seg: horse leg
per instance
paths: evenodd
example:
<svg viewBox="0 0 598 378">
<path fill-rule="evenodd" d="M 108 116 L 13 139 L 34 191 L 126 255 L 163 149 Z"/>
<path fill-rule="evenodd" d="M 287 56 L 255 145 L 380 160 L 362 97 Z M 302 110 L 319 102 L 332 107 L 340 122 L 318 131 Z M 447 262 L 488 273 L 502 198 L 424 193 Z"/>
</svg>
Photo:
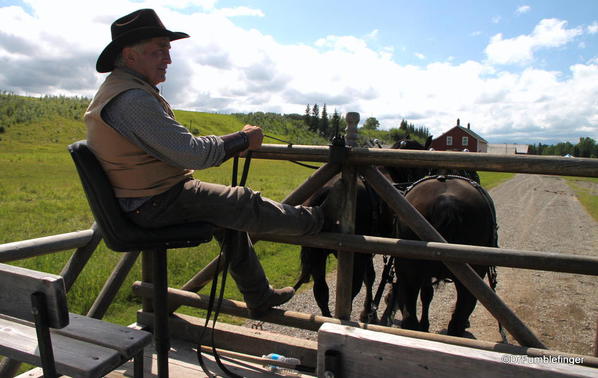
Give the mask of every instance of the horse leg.
<svg viewBox="0 0 598 378">
<path fill-rule="evenodd" d="M 399 289 L 397 283 L 393 283 L 390 291 L 385 298 L 386 306 L 387 306 L 381 318 L 379 324 L 390 327 L 392 325 L 395 318 L 397 308 L 401 307 L 401 305 L 398 301 L 398 295 Z"/>
<path fill-rule="evenodd" d="M 477 302 L 476 298 L 461 282 L 456 280 L 455 284 L 457 292 L 457 302 L 450 322 L 449 323 L 447 335 L 462 337 L 464 334 L 466 329 L 470 326 L 469 321 L 469 317 L 474 310 Z"/>
<path fill-rule="evenodd" d="M 421 287 L 420 298 L 422 305 L 422 312 L 420 320 L 420 327 L 421 331 L 425 332 L 429 332 L 429 311 L 430 305 L 434 295 L 434 287 L 430 284 L 425 284 Z"/>
<path fill-rule="evenodd" d="M 421 330 L 420 324 L 417 318 L 417 314 L 416 310 L 418 294 L 422 285 L 420 281 L 416 275 L 411 274 L 412 272 L 404 272 L 398 274 L 397 281 L 398 289 L 397 301 L 400 306 L 402 317 L 401 328 L 413 330 Z M 406 278 L 411 275 L 411 280 Z"/>
<path fill-rule="evenodd" d="M 314 280 L 313 291 L 316 302 L 321 311 L 323 316 L 331 317 L 331 313 L 329 307 L 329 288 L 327 284 L 326 279 L 325 265 L 321 267 L 320 266 L 316 267 L 312 273 L 313 279 Z"/>
<path fill-rule="evenodd" d="M 301 250 L 301 257 L 302 273 L 296 285 L 298 287 L 302 281 L 306 283 L 305 278 L 311 276 L 314 282 L 313 287 L 313 292 L 316 303 L 320 309 L 323 316 L 331 316 L 329 308 L 329 288 L 326 282 L 326 266 L 327 258 L 330 252 L 326 250 L 315 248 L 303 247 Z"/>
<path fill-rule="evenodd" d="M 364 307 L 360 315 L 360 321 L 367 323 L 377 323 L 377 308 L 373 308 L 373 296 L 372 292 L 375 279 L 375 271 L 373 265 L 373 256 L 369 255 L 364 255 L 365 269 L 363 281 L 364 281 L 366 288 L 366 295 L 364 303 Z"/>
</svg>

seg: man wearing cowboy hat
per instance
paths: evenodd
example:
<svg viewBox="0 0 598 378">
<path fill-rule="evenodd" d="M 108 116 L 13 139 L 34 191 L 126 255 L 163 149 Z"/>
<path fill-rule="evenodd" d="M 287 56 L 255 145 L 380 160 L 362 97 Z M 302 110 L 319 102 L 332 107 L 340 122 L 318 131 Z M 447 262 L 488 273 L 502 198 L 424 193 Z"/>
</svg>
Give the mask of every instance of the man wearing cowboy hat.
<svg viewBox="0 0 598 378">
<path fill-rule="evenodd" d="M 186 33 L 168 31 L 152 9 L 141 9 L 116 20 L 111 26 L 112 40 L 99 56 L 96 67 L 99 73 L 111 72 L 94 97 L 84 117 L 88 132 L 88 144 L 106 171 L 122 208 L 134 223 L 144 227 L 153 228 L 189 222 L 208 222 L 220 227 L 234 230 L 229 254 L 231 272 L 253 316 L 260 316 L 272 307 L 286 302 L 295 294 L 292 288 L 274 289 L 270 286 L 251 244 L 248 233 L 272 232 L 298 236 L 320 232 L 324 224 L 324 213 L 330 212 L 325 208 L 284 205 L 270 200 L 245 187 L 232 187 L 203 182 L 192 178 L 193 170 L 216 166 L 232 156 L 261 146 L 263 135 L 259 127 L 247 125 L 237 133 L 221 136 L 194 136 L 183 126 L 176 121 L 170 106 L 159 93 L 156 84 L 165 81 L 168 64 L 172 63 L 169 51 L 171 41 L 189 37 Z"/>
</svg>

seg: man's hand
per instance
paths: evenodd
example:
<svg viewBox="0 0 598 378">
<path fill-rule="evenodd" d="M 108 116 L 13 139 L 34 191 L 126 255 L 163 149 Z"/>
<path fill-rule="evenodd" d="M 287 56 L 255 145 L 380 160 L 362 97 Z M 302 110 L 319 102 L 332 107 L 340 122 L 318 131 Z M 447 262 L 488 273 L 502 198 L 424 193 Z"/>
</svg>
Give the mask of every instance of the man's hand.
<svg viewBox="0 0 598 378">
<path fill-rule="evenodd" d="M 248 150 L 255 150 L 260 148 L 262 144 L 263 138 L 263 133 L 261 128 L 257 126 L 249 125 L 245 125 L 241 131 L 246 134 L 249 140 L 249 145 Z"/>
</svg>

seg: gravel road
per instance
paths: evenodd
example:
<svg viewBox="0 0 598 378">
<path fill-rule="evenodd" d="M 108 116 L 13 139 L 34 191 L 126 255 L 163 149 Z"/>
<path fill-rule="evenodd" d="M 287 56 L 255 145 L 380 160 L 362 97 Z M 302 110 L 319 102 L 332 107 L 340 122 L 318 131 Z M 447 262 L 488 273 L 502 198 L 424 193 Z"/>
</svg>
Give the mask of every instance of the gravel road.
<svg viewBox="0 0 598 378">
<path fill-rule="evenodd" d="M 499 247 L 524 250 L 598 256 L 598 223 L 586 212 L 564 180 L 555 176 L 527 175 L 520 174 L 490 191 L 496 207 L 499 227 Z M 505 302 L 548 348 L 560 351 L 589 355 L 593 354 L 598 310 L 597 277 L 591 276 L 498 267 L 498 282 L 497 293 Z M 455 301 L 454 284 L 443 284 L 437 290 L 431 307 L 430 332 L 445 333 Z M 470 318 L 471 326 L 468 337 L 495 342 L 501 341 L 496 321 L 480 303 Z M 319 314 L 310 288 L 299 292 L 284 308 L 296 311 Z M 262 324 L 264 330 L 315 340 L 317 333 L 270 324 Z M 363 290 L 354 302 L 352 319 L 357 321 L 363 301 Z M 378 277 L 382 269 L 382 258 L 377 255 L 376 260 Z M 335 274 L 330 274 L 328 281 L 333 294 Z M 591 191 L 598 196 L 598 185 L 591 184 Z M 256 321 L 248 321 L 247 326 L 255 325 Z M 509 334 L 509 342 L 517 343 Z M 334 297 L 330 308 L 334 308 Z"/>
</svg>

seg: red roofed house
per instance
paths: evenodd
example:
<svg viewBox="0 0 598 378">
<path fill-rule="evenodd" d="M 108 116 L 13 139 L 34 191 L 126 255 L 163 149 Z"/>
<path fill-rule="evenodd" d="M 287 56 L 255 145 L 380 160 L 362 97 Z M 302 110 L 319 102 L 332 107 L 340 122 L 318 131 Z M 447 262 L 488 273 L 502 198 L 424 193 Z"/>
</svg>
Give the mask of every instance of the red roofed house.
<svg viewBox="0 0 598 378">
<path fill-rule="evenodd" d="M 488 142 L 483 138 L 471 130 L 468 123 L 467 128 L 460 126 L 460 120 L 457 118 L 457 124 L 452 128 L 437 138 L 433 139 L 431 146 L 433 149 L 441 151 L 462 151 L 466 149 L 471 152 L 488 152 Z"/>
</svg>

